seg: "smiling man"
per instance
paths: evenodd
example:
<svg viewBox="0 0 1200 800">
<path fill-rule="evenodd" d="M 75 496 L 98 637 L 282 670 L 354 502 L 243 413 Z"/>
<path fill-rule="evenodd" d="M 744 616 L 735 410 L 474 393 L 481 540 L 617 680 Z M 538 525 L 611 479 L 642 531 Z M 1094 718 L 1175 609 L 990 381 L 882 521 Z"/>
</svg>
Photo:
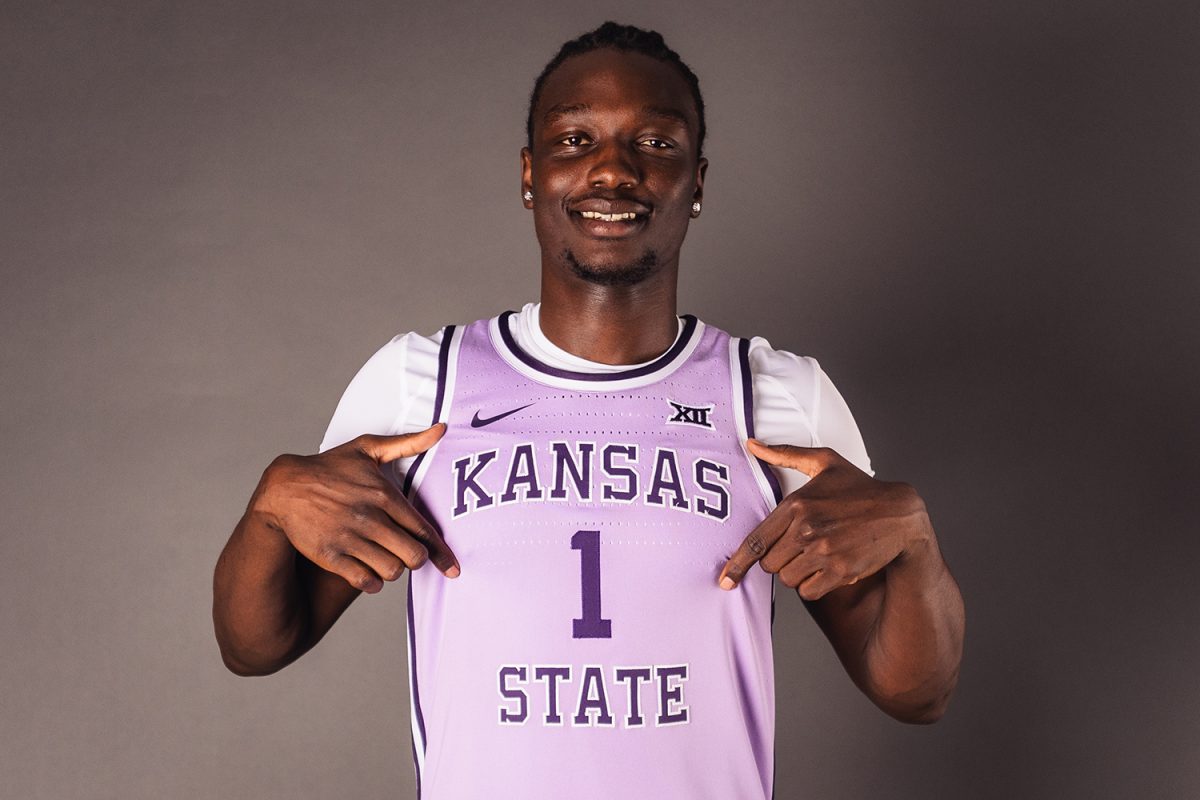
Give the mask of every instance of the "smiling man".
<svg viewBox="0 0 1200 800">
<path fill-rule="evenodd" d="M 216 567 L 213 616 L 224 662 L 237 674 L 265 674 L 282 668 L 315 644 L 361 591 L 376 592 L 409 568 L 408 626 L 413 745 L 420 795 L 427 798 L 544 797 L 766 798 L 772 796 L 775 690 L 771 643 L 774 579 L 799 592 L 855 682 L 882 710 L 903 721 L 930 722 L 941 716 L 956 682 L 963 636 L 963 606 L 918 493 L 907 485 L 875 480 L 851 413 L 817 363 L 676 314 L 676 290 L 682 241 L 703 206 L 705 110 L 695 75 L 656 33 L 609 23 L 563 47 L 538 78 L 531 98 L 520 186 L 541 247 L 541 303 L 427 337 L 407 333 L 384 346 L 359 372 L 341 400 L 318 456 L 280 456 L 268 467 Z"/>
</svg>

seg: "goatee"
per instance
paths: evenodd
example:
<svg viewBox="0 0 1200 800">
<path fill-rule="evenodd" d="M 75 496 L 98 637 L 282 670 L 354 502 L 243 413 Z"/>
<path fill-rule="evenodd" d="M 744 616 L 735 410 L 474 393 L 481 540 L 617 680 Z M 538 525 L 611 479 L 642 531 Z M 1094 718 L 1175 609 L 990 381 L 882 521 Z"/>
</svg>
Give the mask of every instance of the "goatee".
<svg viewBox="0 0 1200 800">
<path fill-rule="evenodd" d="M 651 275 L 658 263 L 657 254 L 652 250 L 647 249 L 637 261 L 627 264 L 603 267 L 579 262 L 571 250 L 567 248 L 562 257 L 574 275 L 583 280 L 600 286 L 633 286 L 643 281 Z"/>
</svg>

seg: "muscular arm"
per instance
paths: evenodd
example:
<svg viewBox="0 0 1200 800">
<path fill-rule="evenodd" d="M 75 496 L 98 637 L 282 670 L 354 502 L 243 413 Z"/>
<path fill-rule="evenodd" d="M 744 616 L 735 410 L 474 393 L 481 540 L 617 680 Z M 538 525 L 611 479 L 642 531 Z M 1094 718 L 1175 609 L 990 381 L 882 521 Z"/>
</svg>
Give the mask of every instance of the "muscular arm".
<svg viewBox="0 0 1200 800">
<path fill-rule="evenodd" d="M 963 641 L 964 609 L 959 589 L 943 560 L 922 499 L 910 485 L 875 480 L 830 449 L 763 445 L 752 440 L 748 446 L 756 456 L 775 465 L 799 469 L 812 479 L 787 497 L 746 539 L 722 571 L 721 587 L 733 589 L 755 562 L 798 591 L 855 683 L 884 711 L 905 722 L 934 722 L 943 714 L 957 681 Z"/>
<path fill-rule="evenodd" d="M 216 637 L 224 663 L 234 673 L 245 676 L 270 674 L 284 667 L 316 644 L 361 591 L 340 577 L 319 568 L 298 553 L 281 530 L 273 526 L 267 515 L 255 507 L 264 487 L 261 482 L 219 558 L 214 574 L 213 615 Z"/>
<path fill-rule="evenodd" d="M 827 637 L 854 683 L 880 708 L 902 722 L 931 723 L 942 717 L 957 682 L 965 622 L 963 602 L 957 585 L 940 554 L 934 539 L 893 561 L 879 573 L 832 591 L 818 600 L 804 600 L 806 607 Z"/>
<path fill-rule="evenodd" d="M 419 433 L 386 437 L 365 435 L 316 456 L 280 456 L 266 470 L 246 510 L 219 557 L 214 575 L 213 616 L 216 636 L 225 664 L 238 675 L 261 675 L 275 672 L 296 659 L 319 641 L 360 592 L 380 592 L 385 582 L 398 579 L 406 566 L 414 570 L 430 560 L 449 578 L 460 572 L 455 557 L 435 530 L 384 476 L 379 465 L 425 451 L 440 438 L 445 426 L 437 425 Z"/>
</svg>

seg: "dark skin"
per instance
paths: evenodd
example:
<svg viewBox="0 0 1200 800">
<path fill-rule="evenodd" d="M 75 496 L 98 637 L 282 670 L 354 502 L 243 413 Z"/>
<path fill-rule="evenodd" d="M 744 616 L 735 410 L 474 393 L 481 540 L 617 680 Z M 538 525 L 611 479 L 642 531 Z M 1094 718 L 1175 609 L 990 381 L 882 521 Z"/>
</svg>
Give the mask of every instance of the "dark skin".
<svg viewBox="0 0 1200 800">
<path fill-rule="evenodd" d="M 942 717 L 956 684 L 962 652 L 964 609 L 960 592 L 942 557 L 924 502 L 911 485 L 873 479 L 831 449 L 774 445 L 748 440 L 750 453 L 771 464 L 804 472 L 811 480 L 788 496 L 746 538 L 724 567 L 718 581 L 722 589 L 735 590 L 748 569 L 756 564 L 798 592 L 857 686 L 880 708 L 902 722 L 931 723 Z"/>
<path fill-rule="evenodd" d="M 650 360 L 669 348 L 677 336 L 676 297 L 680 249 L 692 215 L 692 202 L 700 202 L 707 160 L 697 156 L 699 118 L 685 83 L 674 67 L 643 55 L 603 49 L 569 59 L 547 78 L 534 118 L 533 147 L 521 149 L 522 193 L 530 191 L 535 199 L 524 204 L 532 209 L 542 260 L 540 325 L 549 339 L 567 351 L 599 363 L 628 364 Z M 619 273 L 651 253 L 656 261 L 644 278 L 633 285 L 604 285 L 581 278 L 571 266 L 567 253 L 601 274 Z M 637 219 L 590 231 L 579 209 L 637 212 Z"/>
<path fill-rule="evenodd" d="M 436 531 L 383 476 L 381 465 L 428 449 L 443 435 L 443 424 L 419 433 L 389 437 L 365 435 L 313 456 L 280 455 L 267 467 L 242 517 L 221 554 L 215 570 L 213 616 L 217 639 L 226 667 L 240 675 L 266 675 L 285 667 L 317 643 L 361 592 L 375 593 L 402 575 L 405 568 L 418 569 L 430 561 L 448 577 L 458 576 L 457 560 Z"/>
<path fill-rule="evenodd" d="M 521 150 L 522 192 L 529 191 L 542 260 L 541 327 L 547 338 L 568 352 L 600 363 L 627 364 L 649 361 L 669 348 L 677 335 L 676 296 L 680 249 L 701 194 L 707 163 L 698 153 L 698 115 L 686 82 L 672 65 L 638 54 L 602 49 L 568 59 L 547 78 L 535 115 L 532 147 Z M 810 480 L 784 500 L 746 539 L 719 575 L 719 587 L 732 592 L 755 564 L 797 590 L 857 686 L 884 711 L 906 722 L 932 722 L 941 716 L 957 681 L 965 622 L 961 594 L 942 557 L 924 502 L 912 486 L 873 479 L 831 450 L 750 442 L 747 447 L 766 462 L 810 475 Z M 315 456 L 280 456 L 266 471 L 219 561 L 214 579 L 214 622 L 225 663 L 238 674 L 267 674 L 289 663 L 315 644 L 360 592 L 376 590 L 429 560 L 450 579 L 458 574 L 457 560 L 438 534 L 382 476 L 382 464 L 430 448 L 445 430 L 439 425 L 417 434 L 391 437 L 364 436 Z"/>
</svg>

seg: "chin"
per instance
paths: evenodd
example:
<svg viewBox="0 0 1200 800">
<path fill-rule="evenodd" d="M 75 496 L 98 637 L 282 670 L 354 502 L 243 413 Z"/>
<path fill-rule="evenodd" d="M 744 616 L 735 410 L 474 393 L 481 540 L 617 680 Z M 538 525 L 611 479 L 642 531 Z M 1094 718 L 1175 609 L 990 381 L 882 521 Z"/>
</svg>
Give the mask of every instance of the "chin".
<svg viewBox="0 0 1200 800">
<path fill-rule="evenodd" d="M 587 282 L 603 286 L 631 286 L 639 284 L 655 273 L 658 265 L 658 256 L 654 251 L 647 249 L 638 258 L 621 260 L 615 259 L 600 261 L 585 259 L 581 260 L 568 248 L 563 254 L 563 262 L 575 276 Z"/>
</svg>

